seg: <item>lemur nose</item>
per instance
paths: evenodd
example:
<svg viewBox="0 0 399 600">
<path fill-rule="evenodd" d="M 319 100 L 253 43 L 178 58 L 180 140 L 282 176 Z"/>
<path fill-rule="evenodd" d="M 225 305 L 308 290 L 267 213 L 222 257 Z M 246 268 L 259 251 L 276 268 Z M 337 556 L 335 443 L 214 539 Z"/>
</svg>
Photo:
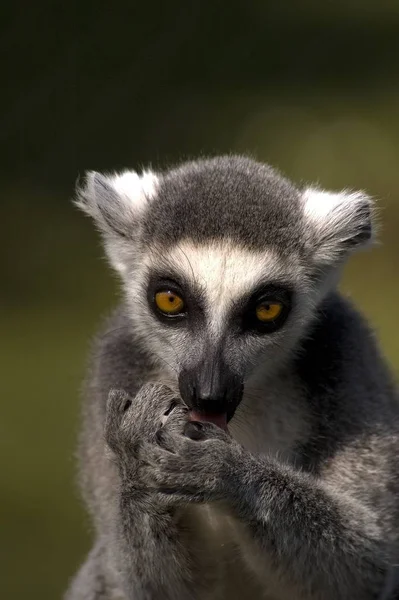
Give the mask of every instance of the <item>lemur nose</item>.
<svg viewBox="0 0 399 600">
<path fill-rule="evenodd" d="M 243 385 L 242 378 L 236 374 L 223 363 L 220 361 L 208 361 L 203 362 L 188 370 L 183 371 L 180 375 L 179 380 L 179 385 L 182 398 L 191 409 L 208 414 L 217 414 L 228 413 L 231 417 L 243 397 Z"/>
<path fill-rule="evenodd" d="M 194 407 L 195 408 L 205 413 L 210 414 L 218 414 L 227 412 L 226 392 L 223 397 L 198 396 L 195 398 Z"/>
</svg>

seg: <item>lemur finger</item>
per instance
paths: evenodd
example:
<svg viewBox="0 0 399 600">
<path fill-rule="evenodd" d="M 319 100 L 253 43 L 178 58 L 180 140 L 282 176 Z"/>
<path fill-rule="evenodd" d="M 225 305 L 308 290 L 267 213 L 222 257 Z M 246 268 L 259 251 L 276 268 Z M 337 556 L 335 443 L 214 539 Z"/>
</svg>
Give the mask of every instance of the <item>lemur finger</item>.
<svg viewBox="0 0 399 600">
<path fill-rule="evenodd" d="M 174 410 L 178 406 L 184 407 L 183 401 L 176 394 L 173 390 L 164 384 L 160 383 L 146 383 L 140 390 L 137 395 L 137 399 L 143 407 L 145 406 L 146 417 L 159 420 L 161 425 Z"/>
<path fill-rule="evenodd" d="M 166 450 L 170 453 L 176 454 L 181 452 L 182 448 L 182 442 L 184 442 L 184 439 L 181 434 L 184 424 L 182 424 L 179 432 L 170 431 L 170 427 L 166 426 L 161 428 L 156 432 L 155 439 L 157 445 L 164 450 Z"/>
<path fill-rule="evenodd" d="M 169 410 L 164 414 L 161 420 L 162 429 L 163 428 L 171 434 L 178 435 L 183 435 L 184 427 L 187 422 L 188 418 L 188 408 L 184 404 L 180 403 L 178 405 L 175 401 L 171 406 Z"/>
<path fill-rule="evenodd" d="M 185 436 L 192 440 L 197 441 L 203 441 L 211 439 L 216 439 L 224 441 L 229 444 L 231 444 L 232 440 L 231 436 L 227 434 L 224 430 L 217 426 L 212 423 L 192 421 L 190 421 L 185 424 L 183 432 Z"/>
<path fill-rule="evenodd" d="M 186 498 L 191 496 L 194 502 L 209 496 L 219 488 L 217 477 L 211 472 L 203 473 L 198 473 L 194 470 L 190 471 L 180 469 L 178 462 L 178 458 L 173 455 L 169 455 L 169 460 L 163 464 L 162 462 L 156 467 L 149 465 L 142 466 L 140 470 L 140 478 L 145 484 L 148 490 L 165 494 L 185 496 Z M 168 468 L 165 468 L 167 463 Z"/>
<path fill-rule="evenodd" d="M 131 404 L 131 399 L 127 393 L 122 390 L 114 390 L 109 391 L 107 402 L 106 416 L 104 429 L 106 441 L 111 448 L 117 444 L 120 428 L 124 414 Z"/>
</svg>

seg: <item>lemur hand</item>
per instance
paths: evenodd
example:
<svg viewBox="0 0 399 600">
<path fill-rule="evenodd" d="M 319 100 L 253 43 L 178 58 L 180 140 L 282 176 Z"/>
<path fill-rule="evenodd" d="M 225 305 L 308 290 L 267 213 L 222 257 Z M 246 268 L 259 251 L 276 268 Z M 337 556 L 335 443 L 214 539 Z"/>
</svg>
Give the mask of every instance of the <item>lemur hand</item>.
<svg viewBox="0 0 399 600">
<path fill-rule="evenodd" d="M 107 444 L 112 451 L 124 485 L 139 490 L 146 490 L 146 482 L 140 477 L 141 465 L 146 459 L 145 446 L 157 444 L 157 432 L 161 430 L 166 419 L 168 423 L 168 430 L 177 434 L 182 432 L 187 421 L 187 409 L 182 400 L 177 397 L 170 388 L 161 384 L 145 384 L 133 399 L 122 391 L 117 390 L 111 391 L 108 398 L 105 428 L 105 439 Z"/>
<path fill-rule="evenodd" d="M 186 502 L 200 502 L 224 497 L 226 487 L 231 477 L 234 462 L 240 456 L 242 449 L 229 435 L 213 424 L 188 422 L 188 408 L 167 386 L 160 384 L 145 384 L 133 400 L 125 392 L 114 391 L 109 394 L 105 432 L 106 442 L 113 452 L 118 466 L 125 489 L 138 492 L 153 493 L 160 499 L 167 503 Z"/>
<path fill-rule="evenodd" d="M 180 430 L 176 428 L 173 418 L 174 410 L 164 425 L 156 434 L 156 444 L 146 444 L 143 448 L 145 459 L 142 470 L 142 476 L 148 486 L 172 500 L 184 502 L 199 502 L 223 499 L 227 494 L 228 486 L 232 479 L 235 461 L 238 460 L 243 450 L 228 434 L 214 424 L 206 423 L 186 422 Z"/>
</svg>

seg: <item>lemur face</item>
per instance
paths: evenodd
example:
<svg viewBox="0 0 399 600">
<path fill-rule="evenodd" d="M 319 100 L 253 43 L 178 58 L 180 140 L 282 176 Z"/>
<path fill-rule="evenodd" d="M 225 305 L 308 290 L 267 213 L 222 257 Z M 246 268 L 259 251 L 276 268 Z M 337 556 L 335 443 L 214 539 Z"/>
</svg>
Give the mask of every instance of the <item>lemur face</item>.
<svg viewBox="0 0 399 600">
<path fill-rule="evenodd" d="M 276 369 L 292 344 L 292 336 L 296 329 L 295 320 L 300 322 L 307 310 L 300 308 L 304 300 L 303 282 L 297 280 L 298 269 L 271 250 L 251 250 L 227 240 L 198 244 L 190 240 L 183 240 L 162 254 L 149 252 L 145 260 L 145 274 L 138 289 L 136 283 L 126 289 L 133 312 L 138 293 L 141 297 L 140 318 L 148 333 L 152 351 L 161 356 L 163 361 L 171 366 L 177 375 L 182 398 L 193 410 L 211 415 L 226 415 L 227 421 L 231 418 L 242 397 L 245 381 L 259 364 L 267 365 L 267 369 Z"/>
<path fill-rule="evenodd" d="M 126 300 L 134 329 L 154 356 L 177 381 L 183 399 L 192 410 L 220 424 L 230 419 L 241 401 L 246 382 L 260 368 L 266 378 L 277 372 L 292 355 L 323 297 L 335 282 L 335 275 L 349 253 L 371 239 L 371 204 L 368 197 L 360 193 L 330 193 L 310 188 L 299 190 L 270 167 L 242 157 L 222 157 L 187 163 L 164 174 L 143 173 L 142 177 L 133 172 L 107 177 L 91 173 L 77 203 L 95 219 L 103 235 L 107 252 L 112 264 L 122 277 Z"/>
</svg>

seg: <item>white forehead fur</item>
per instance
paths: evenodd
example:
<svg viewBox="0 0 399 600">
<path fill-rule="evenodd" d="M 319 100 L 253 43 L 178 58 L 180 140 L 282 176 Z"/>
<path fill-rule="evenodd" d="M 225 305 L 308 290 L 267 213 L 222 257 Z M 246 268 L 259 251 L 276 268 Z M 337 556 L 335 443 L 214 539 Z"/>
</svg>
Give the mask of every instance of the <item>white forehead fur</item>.
<svg viewBox="0 0 399 600">
<path fill-rule="evenodd" d="M 270 249 L 258 251 L 238 247 L 231 241 L 197 245 L 190 241 L 183 241 L 162 258 L 188 281 L 193 282 L 203 290 L 206 300 L 206 308 L 211 329 L 216 333 L 220 330 L 233 303 L 245 295 L 252 292 L 257 285 L 269 281 L 278 281 L 285 274 L 284 264 L 279 256 Z"/>
<path fill-rule="evenodd" d="M 149 200 L 155 196 L 159 181 L 157 175 L 150 171 L 145 171 L 140 175 L 133 171 L 127 171 L 107 177 L 108 182 L 120 196 L 126 199 L 136 210 L 140 210 L 144 208 Z"/>
</svg>

